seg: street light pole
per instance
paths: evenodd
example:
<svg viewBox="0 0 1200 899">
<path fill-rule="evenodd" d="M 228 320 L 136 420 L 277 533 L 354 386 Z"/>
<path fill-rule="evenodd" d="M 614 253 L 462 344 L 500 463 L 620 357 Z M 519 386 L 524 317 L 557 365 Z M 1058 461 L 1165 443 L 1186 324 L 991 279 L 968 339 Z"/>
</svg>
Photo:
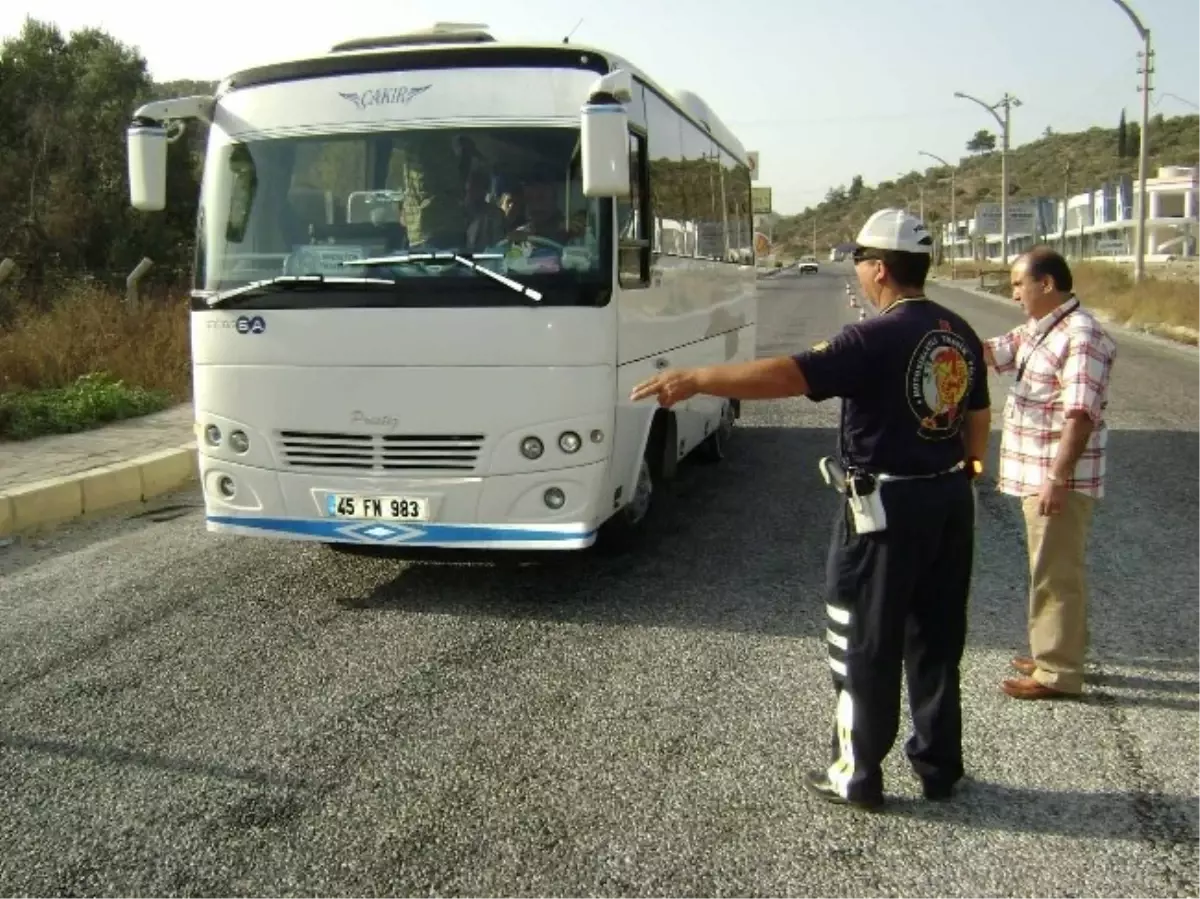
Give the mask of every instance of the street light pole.
<svg viewBox="0 0 1200 899">
<path fill-rule="evenodd" d="M 955 167 L 937 155 L 924 151 L 918 151 L 919 155 L 925 155 L 937 161 L 950 169 L 950 207 L 951 229 L 951 276 L 952 280 L 956 278 L 957 242 L 956 196 L 955 183 Z"/>
<path fill-rule="evenodd" d="M 1146 171 L 1147 167 L 1147 136 L 1149 112 L 1150 76 L 1153 70 L 1152 65 L 1153 55 L 1150 32 L 1124 0 L 1114 0 L 1128 15 L 1143 41 L 1143 50 L 1141 54 L 1141 67 L 1139 72 L 1142 76 L 1140 89 L 1142 103 L 1139 142 L 1139 157 L 1138 168 L 1139 190 L 1138 215 L 1136 223 L 1135 242 L 1134 281 L 1139 284 L 1144 277 L 1145 255 L 1145 226 L 1147 215 Z"/>
<path fill-rule="evenodd" d="M 1008 245 L 1008 186 L 1007 157 L 1010 146 L 1010 112 L 1012 107 L 1018 107 L 1022 105 L 1019 99 L 1007 93 L 994 105 L 990 105 L 979 99 L 961 92 L 955 92 L 955 97 L 971 100 L 985 109 L 997 120 L 1002 133 L 1001 156 L 1001 234 L 1003 263 L 1007 267 L 1009 258 Z M 995 111 L 1002 106 L 1004 110 L 1003 117 Z"/>
</svg>

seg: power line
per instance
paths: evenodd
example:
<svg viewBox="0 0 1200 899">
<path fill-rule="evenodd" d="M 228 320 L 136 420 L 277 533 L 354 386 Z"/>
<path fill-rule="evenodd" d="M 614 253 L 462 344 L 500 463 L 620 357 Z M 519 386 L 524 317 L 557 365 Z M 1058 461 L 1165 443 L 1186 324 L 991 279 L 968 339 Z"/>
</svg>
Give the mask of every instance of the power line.
<svg viewBox="0 0 1200 899">
<path fill-rule="evenodd" d="M 1156 107 L 1161 104 L 1162 100 L 1167 97 L 1170 97 L 1185 104 L 1194 108 L 1200 109 L 1200 105 L 1176 94 L 1168 92 L 1160 92 L 1158 97 L 1152 102 Z"/>
</svg>

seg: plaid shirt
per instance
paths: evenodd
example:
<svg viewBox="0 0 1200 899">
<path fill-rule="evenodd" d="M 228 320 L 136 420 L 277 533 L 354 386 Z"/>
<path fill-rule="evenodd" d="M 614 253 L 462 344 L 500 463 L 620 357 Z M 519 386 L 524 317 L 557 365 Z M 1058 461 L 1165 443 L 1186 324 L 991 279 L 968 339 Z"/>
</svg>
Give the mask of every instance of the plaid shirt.
<svg viewBox="0 0 1200 899">
<path fill-rule="evenodd" d="M 1005 405 L 998 484 L 999 491 L 1016 497 L 1038 494 L 1059 450 L 1066 414 L 1076 410 L 1088 413 L 1094 427 L 1065 487 L 1099 499 L 1103 496 L 1108 430 L 1104 417 L 1110 374 L 1116 354 L 1115 344 L 1090 312 L 1078 306 L 1075 296 L 1039 320 L 1033 320 L 985 343 L 993 355 L 995 370 L 1002 373 L 1025 368 L 1010 392 Z"/>
</svg>

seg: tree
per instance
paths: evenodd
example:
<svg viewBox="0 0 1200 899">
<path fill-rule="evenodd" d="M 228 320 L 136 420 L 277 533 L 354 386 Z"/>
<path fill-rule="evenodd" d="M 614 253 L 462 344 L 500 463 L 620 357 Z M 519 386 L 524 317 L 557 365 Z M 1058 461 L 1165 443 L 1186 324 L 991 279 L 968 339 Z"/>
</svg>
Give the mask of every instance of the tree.
<svg viewBox="0 0 1200 899">
<path fill-rule="evenodd" d="M 986 153 L 994 150 L 996 145 L 996 135 L 985 129 L 981 129 L 966 143 L 966 149 L 972 153 Z"/>
<path fill-rule="evenodd" d="M 861 175 L 855 175 L 852 179 L 848 192 L 848 196 L 851 201 L 857 200 L 861 195 L 863 191 L 863 179 Z"/>
<path fill-rule="evenodd" d="M 846 188 L 842 185 L 834 188 L 830 188 L 827 192 L 824 202 L 828 204 L 832 204 L 837 205 L 845 202 L 847 198 Z"/>
<path fill-rule="evenodd" d="M 1127 127 L 1125 111 L 1126 110 L 1122 109 L 1118 127 L 1117 138 L 1117 154 L 1118 158 L 1125 158 L 1127 155 Z"/>
<path fill-rule="evenodd" d="M 154 86 L 142 55 L 98 29 L 86 28 L 64 38 L 55 25 L 27 19 L 20 34 L 0 44 L 0 243 L 9 255 L 17 256 L 23 272 L 40 278 L 84 272 L 129 271 L 143 255 L 150 256 L 160 267 L 181 266 L 189 260 L 198 191 L 198 165 L 191 145 L 184 139 L 171 146 L 168 172 L 171 203 L 165 213 L 138 214 L 129 205 L 125 132 L 134 108 L 150 99 Z"/>
</svg>

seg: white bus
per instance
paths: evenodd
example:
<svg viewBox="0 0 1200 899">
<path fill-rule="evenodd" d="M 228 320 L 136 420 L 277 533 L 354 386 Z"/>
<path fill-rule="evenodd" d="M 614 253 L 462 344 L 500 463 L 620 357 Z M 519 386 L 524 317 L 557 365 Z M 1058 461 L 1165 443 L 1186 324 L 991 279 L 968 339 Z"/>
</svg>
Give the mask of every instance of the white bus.
<svg viewBox="0 0 1200 899">
<path fill-rule="evenodd" d="M 689 452 L 719 460 L 739 410 L 735 403 L 700 396 L 669 411 L 627 400 L 632 385 L 661 368 L 754 359 L 757 304 L 747 152 L 697 96 L 671 94 L 614 54 L 575 45 L 501 44 L 481 27 L 444 25 L 429 31 L 339 44 L 326 55 L 252 68 L 224 79 L 214 95 L 151 103 L 136 111 L 128 136 L 132 205 L 143 212 L 164 209 L 167 148 L 195 118 L 209 125 L 198 221 L 191 332 L 196 428 L 208 531 L 343 545 L 537 550 L 586 548 L 603 535 L 637 535 L 660 485 Z"/>
</svg>

